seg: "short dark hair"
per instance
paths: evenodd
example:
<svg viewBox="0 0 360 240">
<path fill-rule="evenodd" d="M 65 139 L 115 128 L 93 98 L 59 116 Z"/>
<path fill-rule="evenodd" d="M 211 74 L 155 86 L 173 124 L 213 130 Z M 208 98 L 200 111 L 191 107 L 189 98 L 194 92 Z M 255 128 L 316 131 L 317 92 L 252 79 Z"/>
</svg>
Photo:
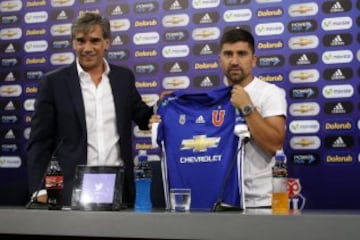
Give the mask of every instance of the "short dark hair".
<svg viewBox="0 0 360 240">
<path fill-rule="evenodd" d="M 96 13 L 88 12 L 86 12 L 77 18 L 75 22 L 72 24 L 71 29 L 71 35 L 73 40 L 78 32 L 88 33 L 93 27 L 93 26 L 98 25 L 100 26 L 103 32 L 103 35 L 104 39 L 110 39 L 111 35 L 111 32 L 110 23 L 107 19 Z"/>
<path fill-rule="evenodd" d="M 253 53 L 255 52 L 255 41 L 253 35 L 248 31 L 243 29 L 237 28 L 233 28 L 235 29 L 231 29 L 225 32 L 222 37 L 220 43 L 220 47 L 222 48 L 225 43 L 235 43 L 240 41 L 247 42 L 249 45 Z"/>
</svg>

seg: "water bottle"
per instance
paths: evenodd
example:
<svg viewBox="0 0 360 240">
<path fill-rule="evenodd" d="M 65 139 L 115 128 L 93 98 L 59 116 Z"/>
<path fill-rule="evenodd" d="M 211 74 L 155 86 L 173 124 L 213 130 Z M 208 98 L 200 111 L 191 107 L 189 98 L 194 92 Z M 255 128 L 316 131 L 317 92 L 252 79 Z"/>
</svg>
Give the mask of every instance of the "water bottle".
<svg viewBox="0 0 360 240">
<path fill-rule="evenodd" d="M 272 194 L 272 212 L 275 214 L 287 214 L 289 211 L 289 207 L 288 184 L 288 170 L 286 164 L 286 156 L 282 150 L 278 150 L 275 155 L 275 164 L 272 169 L 272 185 L 273 189 Z"/>
<path fill-rule="evenodd" d="M 58 162 L 55 156 L 54 155 L 51 159 L 50 163 L 46 172 L 45 181 L 45 185 L 47 193 L 47 199 L 48 209 L 51 210 L 61 210 L 61 209 L 63 205 L 62 201 L 63 189 L 64 186 L 63 181 L 63 176 L 62 171 Z"/>
<path fill-rule="evenodd" d="M 150 166 L 148 162 L 148 158 L 146 150 L 140 150 L 138 156 L 138 161 L 134 168 L 135 180 L 136 189 L 135 206 L 135 211 L 138 212 L 151 212 L 152 207 L 151 198 L 151 185 L 152 171 Z"/>
</svg>

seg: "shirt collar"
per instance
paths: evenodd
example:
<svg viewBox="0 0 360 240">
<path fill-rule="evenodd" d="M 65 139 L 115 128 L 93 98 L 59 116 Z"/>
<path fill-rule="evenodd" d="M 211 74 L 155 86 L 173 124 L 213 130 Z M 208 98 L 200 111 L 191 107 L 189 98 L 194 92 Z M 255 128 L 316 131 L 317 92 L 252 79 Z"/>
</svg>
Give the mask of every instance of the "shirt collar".
<svg viewBox="0 0 360 240">
<path fill-rule="evenodd" d="M 78 74 L 80 78 L 86 74 L 88 74 L 81 66 L 79 62 L 78 58 L 76 58 L 76 65 Z M 110 69 L 108 61 L 104 58 L 103 57 L 103 61 L 105 65 L 105 72 L 104 70 L 103 74 L 108 75 L 110 71 Z"/>
</svg>

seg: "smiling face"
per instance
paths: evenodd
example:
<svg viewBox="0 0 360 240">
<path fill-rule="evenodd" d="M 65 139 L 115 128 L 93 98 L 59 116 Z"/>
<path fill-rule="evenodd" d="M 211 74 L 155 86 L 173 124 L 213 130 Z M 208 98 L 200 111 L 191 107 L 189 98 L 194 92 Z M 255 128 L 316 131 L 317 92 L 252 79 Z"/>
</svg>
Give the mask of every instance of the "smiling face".
<svg viewBox="0 0 360 240">
<path fill-rule="evenodd" d="M 103 36 L 103 31 L 99 25 L 94 25 L 89 31 L 85 33 L 81 31 L 76 33 L 73 39 L 73 48 L 76 52 L 80 64 L 85 71 L 90 71 L 98 68 L 102 68 L 103 64 L 103 60 L 105 53 L 109 47 L 110 43 L 109 39 L 105 39 Z"/>
<path fill-rule="evenodd" d="M 220 65 L 224 74 L 227 78 L 230 85 L 239 84 L 243 86 L 247 85 L 253 78 L 252 70 L 256 65 L 256 60 L 257 60 L 256 56 L 253 52 L 248 43 L 244 41 L 238 41 L 234 43 L 227 43 L 223 44 L 220 54 Z"/>
</svg>

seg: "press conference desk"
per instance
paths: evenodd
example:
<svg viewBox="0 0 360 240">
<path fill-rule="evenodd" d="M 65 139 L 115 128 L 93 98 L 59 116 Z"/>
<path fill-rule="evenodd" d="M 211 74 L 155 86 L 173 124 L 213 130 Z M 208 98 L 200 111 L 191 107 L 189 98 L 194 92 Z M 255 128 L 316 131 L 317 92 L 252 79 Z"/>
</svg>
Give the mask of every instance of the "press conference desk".
<svg viewBox="0 0 360 240">
<path fill-rule="evenodd" d="M 122 239 L 132 238 L 149 239 L 256 239 L 271 239 L 312 240 L 323 240 L 337 239 L 356 240 L 360 239 L 360 212 L 308 212 L 297 215 L 272 215 L 267 213 L 251 212 L 243 213 L 233 212 L 211 213 L 198 212 L 184 213 L 176 213 L 157 211 L 147 214 L 141 214 L 130 211 L 110 212 L 97 212 L 64 210 L 60 211 L 34 210 L 3 208 L 0 211 L 0 239 L 9 239 L 15 237 L 25 239 L 51 239 L 55 239 L 74 239 L 83 239 L 81 237 L 101 239 L 109 238 Z"/>
</svg>

